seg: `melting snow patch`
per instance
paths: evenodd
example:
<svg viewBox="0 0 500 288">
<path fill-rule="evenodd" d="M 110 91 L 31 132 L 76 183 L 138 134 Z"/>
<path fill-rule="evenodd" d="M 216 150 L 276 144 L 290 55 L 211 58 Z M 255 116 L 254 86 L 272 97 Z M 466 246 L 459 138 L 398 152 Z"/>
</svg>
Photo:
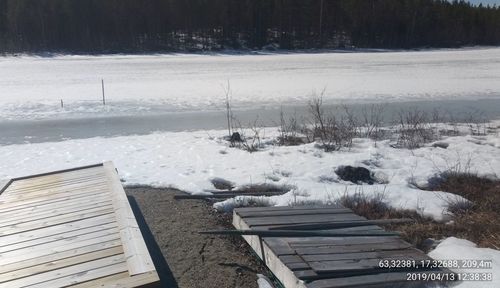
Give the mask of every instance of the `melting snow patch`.
<svg viewBox="0 0 500 288">
<path fill-rule="evenodd" d="M 428 255 L 437 260 L 458 260 L 461 267 L 468 263 L 478 263 L 476 262 L 470 262 L 466 260 L 481 261 L 491 261 L 491 267 L 479 268 L 474 268 L 452 269 L 451 270 L 458 273 L 491 273 L 492 281 L 464 281 L 455 287 L 471 288 L 500 287 L 500 251 L 487 248 L 478 248 L 476 244 L 467 240 L 457 238 L 453 237 L 449 237 L 443 241 L 432 251 Z M 473 264 L 472 266 L 479 266 Z"/>
</svg>

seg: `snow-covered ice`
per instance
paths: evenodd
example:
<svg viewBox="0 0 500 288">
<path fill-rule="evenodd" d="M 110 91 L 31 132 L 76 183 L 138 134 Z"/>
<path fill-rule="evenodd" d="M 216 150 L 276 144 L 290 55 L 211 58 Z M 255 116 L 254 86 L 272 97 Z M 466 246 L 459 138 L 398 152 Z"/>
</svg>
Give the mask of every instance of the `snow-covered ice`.
<svg viewBox="0 0 500 288">
<path fill-rule="evenodd" d="M 81 117 L 101 115 L 123 115 L 175 111 L 220 109 L 223 105 L 223 87 L 229 79 L 233 95 L 232 100 L 235 108 L 283 104 L 304 104 L 313 90 L 320 91 L 326 87 L 325 102 L 396 101 L 447 99 L 500 98 L 500 48 L 483 49 L 444 50 L 411 52 L 284 54 L 254 55 L 178 55 L 110 56 L 0 57 L 0 119 Z M 106 107 L 101 106 L 101 78 L 105 80 Z M 64 108 L 59 107 L 61 98 L 64 102 Z"/>
</svg>

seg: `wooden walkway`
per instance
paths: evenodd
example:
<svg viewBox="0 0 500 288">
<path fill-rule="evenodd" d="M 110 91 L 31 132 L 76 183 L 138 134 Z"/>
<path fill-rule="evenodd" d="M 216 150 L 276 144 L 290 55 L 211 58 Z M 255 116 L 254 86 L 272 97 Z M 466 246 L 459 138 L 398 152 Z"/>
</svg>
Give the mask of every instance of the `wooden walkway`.
<svg viewBox="0 0 500 288">
<path fill-rule="evenodd" d="M 0 183 L 0 287 L 12 288 L 22 287 L 142 287 L 159 284 L 159 279 L 115 168 L 111 162 L 102 164 L 13 179 Z"/>
<path fill-rule="evenodd" d="M 423 287 L 421 283 L 406 281 L 407 272 L 416 272 L 414 268 L 406 269 L 401 267 L 397 269 L 379 268 L 379 262 L 383 259 L 395 259 L 406 260 L 413 259 L 417 261 L 431 259 L 425 254 L 397 236 L 361 236 L 339 237 L 264 237 L 245 235 L 244 238 L 282 284 L 287 288 L 323 288 L 346 287 Z M 258 230 L 289 230 L 300 225 L 304 231 L 304 225 L 316 226 L 327 223 L 337 223 L 357 221 L 363 221 L 367 219 L 353 213 L 350 209 L 338 206 L 323 206 L 319 207 L 264 207 L 238 208 L 234 210 L 233 221 L 235 228 L 243 230 L 249 229 Z M 385 231 L 380 227 L 374 225 L 335 229 L 323 229 L 319 231 L 333 231 L 341 233 L 376 233 Z M 437 273 L 435 272 L 419 270 L 419 273 Z"/>
</svg>

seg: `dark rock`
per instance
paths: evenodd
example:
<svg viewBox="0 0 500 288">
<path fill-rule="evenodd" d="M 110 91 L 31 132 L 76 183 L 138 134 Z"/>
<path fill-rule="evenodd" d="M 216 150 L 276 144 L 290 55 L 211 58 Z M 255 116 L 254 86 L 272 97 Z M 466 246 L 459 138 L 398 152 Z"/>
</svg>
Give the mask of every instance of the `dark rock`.
<svg viewBox="0 0 500 288">
<path fill-rule="evenodd" d="M 235 186 L 236 185 L 232 182 L 222 178 L 215 177 L 215 178 L 210 179 L 211 182 L 216 189 L 221 190 L 232 190 Z"/>
<path fill-rule="evenodd" d="M 367 169 L 363 167 L 343 166 L 341 166 L 335 170 L 335 172 L 339 177 L 341 179 L 345 181 L 349 181 L 356 184 L 365 183 L 372 185 L 375 181 L 372 177 L 371 172 Z"/>
<path fill-rule="evenodd" d="M 232 134 L 230 140 L 232 142 L 243 142 L 243 141 L 239 132 L 235 132 L 233 133 Z"/>
<path fill-rule="evenodd" d="M 437 143 L 433 143 L 432 146 L 432 147 L 439 148 L 447 149 L 449 145 L 449 143 L 441 142 L 435 142 Z"/>
</svg>

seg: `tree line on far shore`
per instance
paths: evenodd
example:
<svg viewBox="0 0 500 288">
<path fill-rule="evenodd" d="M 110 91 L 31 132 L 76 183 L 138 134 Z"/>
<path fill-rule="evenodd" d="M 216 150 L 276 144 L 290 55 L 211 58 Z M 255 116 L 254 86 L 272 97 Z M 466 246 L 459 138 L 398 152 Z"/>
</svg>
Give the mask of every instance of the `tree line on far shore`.
<svg viewBox="0 0 500 288">
<path fill-rule="evenodd" d="M 365 48 L 405 49 L 437 47 L 456 47 L 476 45 L 500 45 L 500 7 L 474 6 L 464 1 L 428 0 L 84 0 L 0 0 L 0 53 L 40 52 L 95 53 L 130 53 L 188 51 L 204 51 L 230 49 L 342 49 Z"/>
</svg>

